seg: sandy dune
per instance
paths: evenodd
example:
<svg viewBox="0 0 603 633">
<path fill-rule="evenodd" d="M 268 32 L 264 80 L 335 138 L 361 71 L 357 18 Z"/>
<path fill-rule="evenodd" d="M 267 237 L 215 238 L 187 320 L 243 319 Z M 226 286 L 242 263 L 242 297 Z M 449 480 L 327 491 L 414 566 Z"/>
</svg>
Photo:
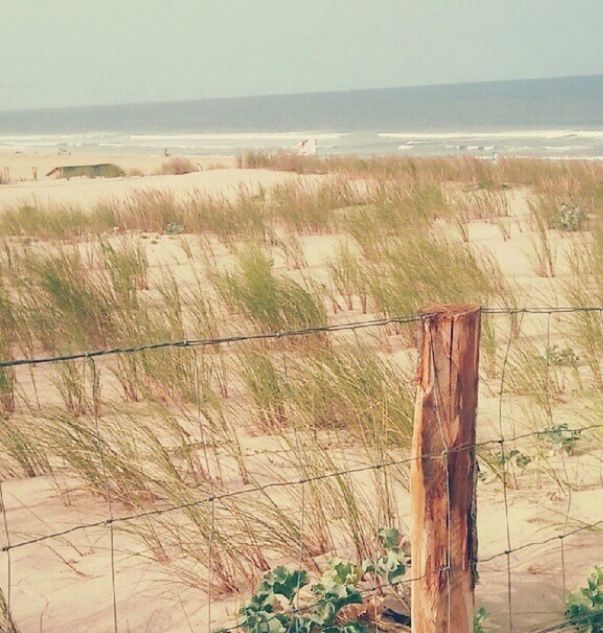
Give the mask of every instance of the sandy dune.
<svg viewBox="0 0 603 633">
<path fill-rule="evenodd" d="M 44 180 L 47 173 L 55 167 L 62 166 L 107 163 L 114 163 L 126 171 L 135 170 L 147 175 L 158 172 L 167 158 L 161 154 L 150 154 L 100 153 L 82 152 L 64 153 L 36 151 L 24 152 L 0 152 L 0 171 L 3 167 L 9 169 L 11 180 L 15 181 L 32 180 L 36 169 L 38 179 Z M 228 168 L 236 166 L 236 159 L 232 157 L 206 155 L 208 156 L 193 156 L 189 158 L 202 169 L 218 167 Z"/>
<path fill-rule="evenodd" d="M 13 612 L 24 633 L 76 630 L 99 633 L 112 630 L 112 600 L 108 527 L 99 525 L 66 538 L 56 538 L 11 552 Z M 235 621 L 242 595 L 215 596 L 209 619 L 206 594 L 171 577 L 131 533 L 116 529 L 115 554 L 117 606 L 119 629 L 163 633 L 214 629 Z M 234 196 L 240 188 L 268 188 L 298 177 L 292 173 L 238 169 L 226 161 L 226 168 L 206 170 L 181 176 L 159 175 L 90 180 L 79 178 L 68 181 L 47 178 L 0 186 L 0 209 L 32 200 L 87 208 L 102 199 L 124 197 L 141 190 L 160 189 L 183 195 L 197 191 Z M 564 599 L 561 577 L 569 590 L 582 581 L 601 549 L 601 533 L 582 532 L 565 540 L 563 557 L 559 541 L 527 548 L 512 556 L 512 593 L 515 631 L 531 631 L 533 626 L 558 622 Z M 570 494 L 570 502 L 526 476 L 520 488 L 509 490 L 509 519 L 512 548 L 556 535 L 565 522 L 566 530 L 601 518 L 602 497 L 600 463 L 590 463 L 584 456 L 568 457 L 571 481 L 582 488 Z M 509 239 L 504 240 L 498 227 L 486 221 L 472 221 L 468 228 L 470 247 L 491 252 L 506 277 L 515 284 L 520 305 L 552 305 L 560 284 L 569 277 L 562 255 L 570 248 L 571 240 L 555 231 L 552 237 L 559 254 L 559 275 L 554 279 L 535 276 L 530 257 L 533 247 L 533 235 L 523 219 L 528 211 L 525 190 L 510 191 Z M 15 479 L 2 483 L 10 533 L 13 542 L 106 518 L 107 507 L 75 485 L 67 505 L 45 477 Z M 498 481 L 479 482 L 478 517 L 480 557 L 493 559 L 481 565 L 477 599 L 490 613 L 487 631 L 508 631 L 506 533 L 502 486 Z M 145 246 L 150 265 L 156 271 L 167 265 L 184 287 L 190 279 L 192 265 L 175 236 L 158 235 Z M 340 235 L 301 235 L 299 239 L 311 278 L 327 281 L 325 261 L 333 253 Z M 494 385 L 484 380 L 480 397 L 478 440 L 498 437 L 498 399 Z M 35 159 L 40 169 L 56 164 L 56 156 L 0 155 L 0 166 L 10 164 L 12 174 L 26 174 Z M 151 172 L 159 167 L 164 157 L 105 157 L 93 158 Z M 254 456 L 273 446 L 271 436 L 244 436 L 244 451 Z M 522 415 L 506 403 L 505 421 L 510 420 L 509 433 L 524 431 Z M 525 328 L 536 331 L 542 343 L 546 324 L 543 316 L 528 316 Z M 400 489 L 397 499 L 401 517 L 408 517 L 409 493 Z M 61 405 L 57 392 L 41 378 L 47 403 Z M 287 464 L 266 456 L 264 467 L 286 473 Z M 344 320 L 362 318 L 358 311 L 350 310 L 331 317 Z M 221 262 L 228 256 L 225 247 L 217 242 L 213 246 Z M 88 155 L 63 158 L 72 162 L 94 162 Z M 0 566 L 0 585 L 6 585 L 7 566 Z M 130 509 L 114 505 L 115 515 L 127 515 Z M 286 262 L 276 254 L 275 268 L 286 269 Z M 22 385 L 29 383 L 25 370 L 21 372 Z M 368 476 L 364 483 L 359 477 L 357 486 L 370 485 Z M 359 455 L 347 455 L 351 461 Z"/>
<path fill-rule="evenodd" d="M 22 182 L 0 186 L 0 209 L 36 201 L 42 204 L 54 204 L 85 207 L 90 206 L 104 199 L 123 198 L 139 191 L 150 190 L 170 191 L 176 195 L 185 195 L 197 192 L 214 195 L 236 196 L 241 188 L 253 191 L 260 187 L 269 188 L 292 179 L 299 178 L 295 174 L 265 170 L 246 170 L 233 168 L 196 172 L 183 175 L 154 175 L 105 179 L 76 178 L 68 180 L 46 178 L 42 180 Z"/>
</svg>

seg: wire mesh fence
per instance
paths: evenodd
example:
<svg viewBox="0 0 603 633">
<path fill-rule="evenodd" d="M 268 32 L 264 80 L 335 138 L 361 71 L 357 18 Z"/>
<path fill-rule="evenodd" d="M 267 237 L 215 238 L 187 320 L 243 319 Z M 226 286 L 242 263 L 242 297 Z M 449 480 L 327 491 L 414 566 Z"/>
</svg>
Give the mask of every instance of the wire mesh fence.
<svg viewBox="0 0 603 633">
<path fill-rule="evenodd" d="M 411 513 L 410 470 L 413 462 L 450 464 L 458 452 L 474 455 L 480 468 L 477 486 L 479 553 L 470 563 L 479 576 L 476 602 L 486 610 L 483 631 L 535 631 L 572 630 L 565 615 L 566 597 L 586 576 L 603 549 L 603 426 L 599 414 L 598 331 L 603 307 L 565 308 L 482 309 L 480 388 L 476 441 L 417 455 L 411 452 L 419 327 L 436 312 L 289 331 L 170 342 L 0 362 L 0 371 L 11 377 L 12 395 L 5 400 L 0 439 L 4 462 L 0 494 L 3 522 L 3 631 L 63 630 L 85 620 L 90 630 L 241 630 L 246 631 L 386 630 L 410 628 L 410 593 L 426 574 L 417 574 L 407 546 Z M 448 546 L 448 563 L 433 571 L 445 595 L 455 581 Z M 580 347 L 593 353 L 582 357 L 566 342 L 576 340 L 577 333 L 593 333 Z M 444 496 L 450 522 L 455 483 L 449 481 Z M 86 593 L 92 590 L 97 598 L 86 605 Z M 446 631 L 456 630 L 448 613 Z"/>
</svg>

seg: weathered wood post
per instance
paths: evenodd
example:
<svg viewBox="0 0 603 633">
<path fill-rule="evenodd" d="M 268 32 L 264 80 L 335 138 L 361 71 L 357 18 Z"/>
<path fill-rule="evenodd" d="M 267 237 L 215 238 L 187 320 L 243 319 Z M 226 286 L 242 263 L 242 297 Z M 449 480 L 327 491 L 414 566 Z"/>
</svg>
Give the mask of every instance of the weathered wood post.
<svg viewBox="0 0 603 633">
<path fill-rule="evenodd" d="M 475 488 L 477 476 L 475 449 L 480 327 L 480 308 L 472 306 L 439 306 L 425 311 L 419 353 L 419 364 L 411 465 L 411 553 L 413 577 L 411 607 L 412 632 L 417 633 L 472 633 L 473 627 L 475 568 L 477 549 Z"/>
</svg>

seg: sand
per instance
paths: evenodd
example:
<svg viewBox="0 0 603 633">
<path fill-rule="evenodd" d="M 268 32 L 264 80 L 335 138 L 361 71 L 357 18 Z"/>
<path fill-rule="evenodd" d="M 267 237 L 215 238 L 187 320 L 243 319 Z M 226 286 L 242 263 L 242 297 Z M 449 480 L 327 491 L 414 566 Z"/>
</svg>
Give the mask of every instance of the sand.
<svg viewBox="0 0 603 633">
<path fill-rule="evenodd" d="M 38 151 L 22 152 L 0 152 L 0 170 L 4 167 L 8 168 L 12 181 L 28 181 L 33 180 L 34 170 L 36 170 L 38 180 L 46 180 L 46 174 L 55 167 L 74 165 L 113 163 L 126 171 L 135 170 L 147 175 L 158 172 L 165 161 L 169 161 L 171 157 L 166 157 L 162 154 L 137 154 L 78 152 L 63 153 Z M 229 168 L 237 166 L 235 157 L 207 155 L 209 156 L 193 156 L 189 158 L 202 169 L 217 167 Z"/>
<path fill-rule="evenodd" d="M 13 611 L 23 633 L 77 631 L 99 633 L 112 630 L 112 600 L 108 527 L 103 526 L 11 551 L 10 560 Z M 38 180 L 0 186 L 0 209 L 34 199 L 51 203 L 87 206 L 108 197 L 122 197 L 141 189 L 169 190 L 178 195 L 198 190 L 213 194 L 236 195 L 238 187 L 269 187 L 297 176 L 286 173 L 240 170 L 226 160 L 226 167 L 180 176 L 148 176 L 90 180 L 82 179 L 56 180 L 40 176 L 45 169 L 60 163 L 54 155 L 33 154 L 29 155 L 0 155 L 0 166 L 9 165 L 12 174 L 25 178 L 32 165 L 38 166 Z M 115 545 L 116 590 L 119 630 L 170 633 L 208 629 L 207 598 L 202 591 L 180 585 L 177 578 L 166 578 L 161 568 L 131 535 L 117 530 Z M 603 549 L 602 533 L 583 532 L 564 541 L 563 558 L 559 541 L 529 548 L 511 557 L 515 633 L 532 630 L 534 624 L 558 623 L 563 606 L 562 574 L 568 590 L 583 580 Z M 570 461 L 577 480 L 587 475 L 590 488 L 572 493 L 570 507 L 565 497 L 540 489 L 536 482 L 509 491 L 509 519 L 512 548 L 557 534 L 560 524 L 570 528 L 602 518 L 603 492 L 599 471 L 581 457 Z M 11 480 L 2 484 L 12 542 L 107 517 L 108 508 L 76 486 L 66 505 L 46 478 L 39 477 L 25 480 Z M 535 276 L 530 261 L 533 237 L 522 221 L 527 208 L 525 191 L 510 192 L 511 214 L 511 239 L 505 240 L 496 225 L 474 221 L 469 228 L 471 247 L 492 252 L 506 275 L 518 286 L 518 303 L 549 305 L 568 272 L 562 265 L 555 280 Z M 491 614 L 487 631 L 507 631 L 507 577 L 506 534 L 503 526 L 506 521 L 500 483 L 480 483 L 478 520 L 480 557 L 498 556 L 480 567 L 482 581 L 477 589 L 478 603 L 483 603 Z M 171 236 L 157 236 L 146 250 L 152 267 L 169 261 L 177 278 L 185 281 L 190 275 L 190 264 Z M 338 236 L 301 236 L 300 241 L 314 278 L 326 277 L 324 260 L 333 252 Z M 479 438 L 498 437 L 498 398 L 486 384 L 480 393 Z M 234 620 L 242 595 L 214 597 L 209 630 Z M 152 172 L 163 162 L 163 156 L 94 156 L 94 162 L 111 162 Z M 251 454 L 271 445 L 270 437 L 248 437 L 243 448 Z M 399 490 L 400 512 L 407 515 L 409 500 L 407 491 Z M 554 239 L 560 254 L 569 246 L 570 241 L 558 234 Z M 337 319 L 352 320 L 360 316 L 357 309 L 337 315 Z M 59 157 L 66 164 L 84 162 L 84 156 Z M 542 341 L 543 319 L 534 316 L 535 327 Z M 274 469 L 287 467 L 269 459 L 263 466 Z M 49 402 L 58 397 L 49 384 L 46 396 Z M 6 587 L 7 566 L 0 570 L 0 582 Z M 112 509 L 118 515 L 129 510 L 118 505 Z M 225 248 L 217 246 L 215 251 L 226 257 Z"/>
<path fill-rule="evenodd" d="M 50 204 L 87 208 L 103 200 L 126 197 L 140 191 L 154 190 L 169 191 L 179 197 L 197 192 L 210 195 L 223 195 L 230 198 L 235 197 L 242 188 L 254 192 L 260 187 L 267 188 L 297 178 L 296 174 L 263 170 L 250 171 L 235 168 L 235 158 L 213 157 L 192 158 L 204 170 L 182 175 L 154 175 L 165 159 L 161 157 L 144 155 L 137 156 L 93 155 L 86 154 L 61 156 L 30 154 L 0 154 L 0 170 L 6 165 L 14 182 L 0 186 L 0 209 L 29 203 Z M 81 177 L 66 179 L 42 175 L 55 166 L 105 163 L 111 162 L 125 169 L 138 168 L 147 175 L 92 179 Z M 33 181 L 31 174 L 31 164 L 38 164 L 38 179 Z"/>
</svg>

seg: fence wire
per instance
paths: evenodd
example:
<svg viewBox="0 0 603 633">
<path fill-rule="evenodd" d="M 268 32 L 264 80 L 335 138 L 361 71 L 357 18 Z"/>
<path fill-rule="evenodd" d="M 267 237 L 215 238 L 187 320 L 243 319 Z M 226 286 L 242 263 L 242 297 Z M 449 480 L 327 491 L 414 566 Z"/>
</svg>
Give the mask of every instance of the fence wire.
<svg viewBox="0 0 603 633">
<path fill-rule="evenodd" d="M 0 360 L 0 368 L 7 368 L 25 365 L 35 365 L 62 362 L 107 356 L 127 354 L 132 354 L 169 348 L 210 347 L 227 344 L 307 336 L 325 333 L 331 333 L 377 327 L 381 327 L 392 324 L 401 324 L 419 322 L 434 315 L 436 313 L 423 312 L 410 315 L 396 316 L 380 319 L 367 320 L 287 331 L 282 331 L 200 339 L 184 339 L 176 341 L 166 341 L 127 347 L 118 347 L 68 354 L 42 357 Z M 603 306 L 586 306 L 584 307 L 555 307 L 493 308 L 481 307 L 482 314 L 504 315 L 543 314 L 547 315 L 556 314 L 603 312 Z"/>
<path fill-rule="evenodd" d="M 108 528 L 112 603 L 113 633 L 119 632 L 117 575 L 115 553 L 115 526 L 202 506 L 210 505 L 210 522 L 207 549 L 207 617 L 208 633 L 212 633 L 213 580 L 218 552 L 216 540 L 216 505 L 227 500 L 284 488 L 298 488 L 300 501 L 298 522 L 299 544 L 296 563 L 298 571 L 302 570 L 305 557 L 306 486 L 325 480 L 348 478 L 352 475 L 370 472 L 381 473 L 386 482 L 388 469 L 408 465 L 417 460 L 444 460 L 446 471 L 447 526 L 451 521 L 451 493 L 448 472 L 449 456 L 455 452 L 470 451 L 474 453 L 480 448 L 494 447 L 500 451 L 502 465 L 501 476 L 506 548 L 472 562 L 474 568 L 504 558 L 506 568 L 507 604 L 508 632 L 515 632 L 514 616 L 540 613 L 515 610 L 513 602 L 513 576 L 512 555 L 556 542 L 560 543 L 562 595 L 567 593 L 565 543 L 567 539 L 583 532 L 603 529 L 603 518 L 568 530 L 570 514 L 569 505 L 563 532 L 513 546 L 511 535 L 507 451 L 509 446 L 531 438 L 550 437 L 551 428 L 506 436 L 504 430 L 504 404 L 505 384 L 514 336 L 511 331 L 505 347 L 501 369 L 497 416 L 498 436 L 459 447 L 448 448 L 440 415 L 440 405 L 437 395 L 435 406 L 439 432 L 442 437 L 443 450 L 420 455 L 375 461 L 367 464 L 336 469 L 315 475 L 269 481 L 232 490 L 220 491 L 215 487 L 207 446 L 206 419 L 203 414 L 199 356 L 207 347 L 236 345 L 245 342 L 274 340 L 348 331 L 376 328 L 394 324 L 412 324 L 434 316 L 430 311 L 411 315 L 353 322 L 289 331 L 151 343 L 137 346 L 113 348 L 53 356 L 0 360 L 0 369 L 84 360 L 90 365 L 92 390 L 92 413 L 107 505 L 107 516 L 98 520 L 79 523 L 70 527 L 17 541 L 10 532 L 4 489 L 4 482 L 0 480 L 0 505 L 6 542 L 0 549 L 6 555 L 7 609 L 9 620 L 13 611 L 13 561 L 10 555 L 14 550 L 69 536 L 90 529 L 103 527 Z M 117 513 L 105 462 L 100 416 L 96 404 L 99 399 L 99 375 L 95 358 L 177 348 L 190 348 L 193 356 L 198 444 L 202 451 L 202 462 L 209 488 L 208 493 L 182 503 L 150 508 L 128 513 Z M 520 329 L 523 317 L 529 314 L 546 315 L 546 350 L 551 348 L 551 314 L 603 313 L 603 306 L 585 307 L 481 308 L 482 314 L 518 316 Z M 387 590 L 396 590 L 424 579 L 425 575 L 386 583 L 373 583 L 360 589 L 361 595 L 370 597 L 375 610 L 377 598 Z M 449 529 L 446 565 L 437 571 L 444 576 L 448 602 L 447 633 L 454 633 L 451 628 L 452 544 Z M 320 605 L 320 601 L 300 604 L 298 592 L 297 599 L 288 609 L 275 613 L 261 624 L 268 625 L 272 619 L 308 613 Z M 286 449 L 274 450 L 265 453 L 291 452 L 296 456 L 300 474 L 304 472 L 302 441 L 298 428 L 293 424 L 293 446 Z M 545 399 L 548 416 L 553 419 L 550 386 L 548 351 L 545 355 Z M 570 427 L 566 425 L 563 430 L 573 437 L 590 430 L 603 429 L 603 422 Z M 248 625 L 238 620 L 221 629 L 226 631 L 249 630 Z M 289 376 L 287 354 L 283 354 L 281 373 L 287 383 Z M 565 622 L 538 631 L 549 632 L 563 629 Z M 375 535 L 379 528 L 379 510 L 375 505 Z"/>
</svg>

